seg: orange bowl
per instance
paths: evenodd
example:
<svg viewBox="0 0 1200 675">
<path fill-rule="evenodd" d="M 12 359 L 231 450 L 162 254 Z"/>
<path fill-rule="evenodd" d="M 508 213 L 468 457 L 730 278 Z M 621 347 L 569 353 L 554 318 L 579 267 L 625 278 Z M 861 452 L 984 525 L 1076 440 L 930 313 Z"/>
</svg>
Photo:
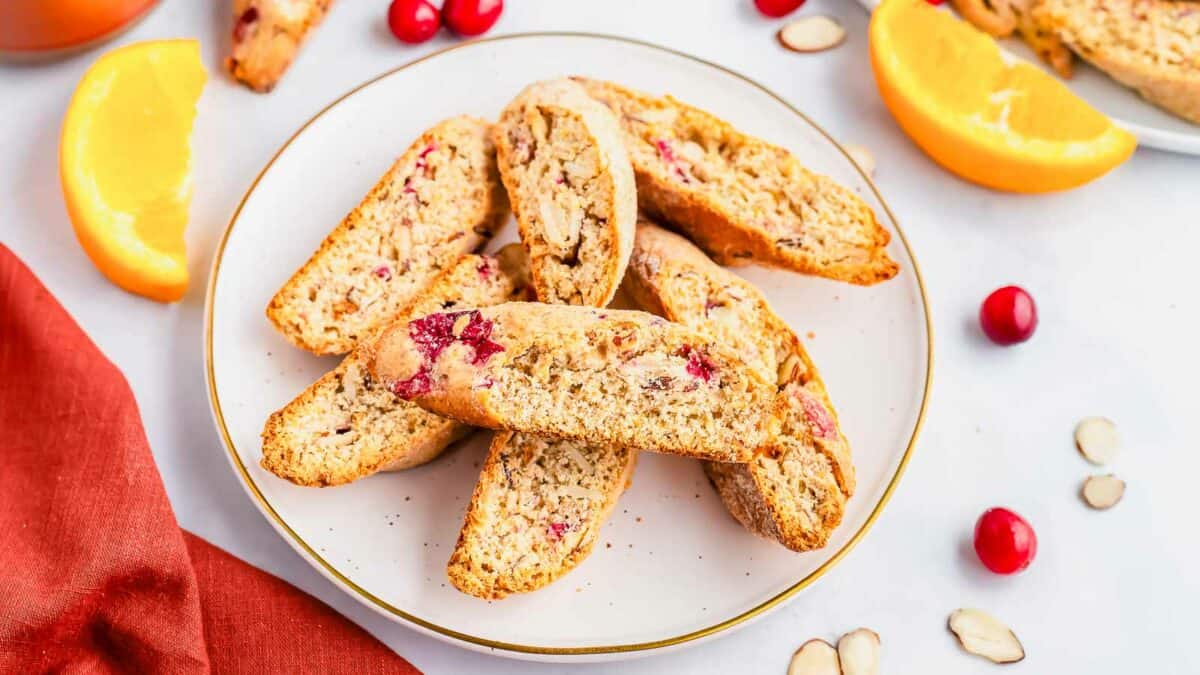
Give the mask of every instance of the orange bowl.
<svg viewBox="0 0 1200 675">
<path fill-rule="evenodd" d="M 33 54 L 73 49 L 93 44 L 113 35 L 143 15 L 156 4 L 159 0 L 0 0 L 0 52 L 16 55 Z"/>
</svg>

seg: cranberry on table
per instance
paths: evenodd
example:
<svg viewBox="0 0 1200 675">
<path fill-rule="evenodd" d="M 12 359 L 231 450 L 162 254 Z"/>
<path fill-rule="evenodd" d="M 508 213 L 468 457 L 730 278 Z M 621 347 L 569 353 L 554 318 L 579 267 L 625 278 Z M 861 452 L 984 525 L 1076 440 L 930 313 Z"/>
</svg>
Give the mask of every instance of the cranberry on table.
<svg viewBox="0 0 1200 675">
<path fill-rule="evenodd" d="M 754 3 L 759 12 L 766 16 L 773 18 L 783 17 L 802 6 L 806 0 L 754 0 Z"/>
<path fill-rule="evenodd" d="M 414 44 L 422 43 L 433 37 L 439 29 L 441 24 L 441 17 L 438 9 L 426 0 L 392 0 L 388 10 L 388 25 L 395 37 L 405 43 Z"/>
<path fill-rule="evenodd" d="M 1033 529 L 1022 517 L 1007 509 L 997 507 L 985 511 L 976 523 L 974 538 L 974 548 L 981 562 L 991 571 L 998 574 L 1011 574 L 1026 569 L 1034 559 L 1037 549 L 1037 540 Z"/>
<path fill-rule="evenodd" d="M 443 17 L 447 26 L 458 35 L 468 37 L 480 35 L 487 31 L 496 23 L 503 9 L 503 0 L 445 0 L 442 11 Z"/>
<path fill-rule="evenodd" d="M 980 309 L 980 324 L 983 331 L 991 341 L 999 345 L 1012 345 L 1026 341 L 1033 335 L 1038 322 L 1036 306 L 1032 297 L 1022 288 L 1015 286 L 1006 286 L 995 291 L 986 298 Z"/>
</svg>

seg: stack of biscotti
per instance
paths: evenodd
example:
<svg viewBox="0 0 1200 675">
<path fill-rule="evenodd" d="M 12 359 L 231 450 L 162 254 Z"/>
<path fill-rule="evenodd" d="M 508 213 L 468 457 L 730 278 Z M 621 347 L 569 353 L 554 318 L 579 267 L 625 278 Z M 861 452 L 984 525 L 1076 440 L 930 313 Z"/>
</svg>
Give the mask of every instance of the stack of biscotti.
<svg viewBox="0 0 1200 675">
<path fill-rule="evenodd" d="M 395 316 L 396 312 L 415 300 L 437 274 L 487 241 L 508 216 L 508 200 L 500 180 L 488 121 L 458 116 L 435 125 L 414 142 L 352 212 L 326 238 L 315 253 L 278 291 L 267 306 L 266 315 L 281 333 L 299 347 L 317 354 L 342 354 Z"/>
<path fill-rule="evenodd" d="M 535 292 L 540 302 L 604 307 L 619 288 L 631 252 L 637 216 L 635 177 L 621 140 L 620 126 L 611 111 L 590 97 L 579 84 L 565 79 L 533 84 L 520 93 L 504 110 L 494 132 L 500 170 L 519 224 L 521 238 L 531 257 Z M 491 599 L 542 588 L 575 567 L 594 548 L 600 528 L 631 480 L 638 453 L 622 446 L 509 432 L 496 434 L 475 489 L 446 571 L 454 586 L 471 595 Z"/>
<path fill-rule="evenodd" d="M 1151 103 L 1194 123 L 1200 123 L 1200 2 L 1185 0 L 1042 0 L 1034 14 L 1074 52 L 1121 83 L 1136 90 Z"/>
<path fill-rule="evenodd" d="M 234 21 L 231 52 L 224 65 L 233 77 L 255 91 L 268 92 L 272 90 L 292 62 L 308 34 L 322 21 L 333 0 L 233 0 Z"/>
<path fill-rule="evenodd" d="M 681 237 L 647 222 L 640 224 L 626 285 L 631 295 L 643 308 L 702 332 L 715 341 L 732 347 L 756 371 L 775 385 L 777 410 L 783 428 L 744 464 L 705 462 L 705 469 L 731 514 L 748 529 L 798 551 L 822 547 L 843 516 L 845 499 L 854 491 L 854 472 L 849 449 L 817 371 L 797 336 L 772 310 L 756 287 L 709 260 L 703 252 Z"/>
<path fill-rule="evenodd" d="M 717 117 L 669 97 L 658 98 L 603 81 L 576 78 L 592 96 L 612 109 L 622 124 L 624 141 L 635 171 L 639 205 L 644 212 L 685 233 L 721 264 L 738 265 L 752 262 L 859 284 L 871 284 L 894 277 L 899 268 L 884 251 L 891 235 L 878 223 L 871 208 L 850 190 L 804 167 L 789 151 L 743 133 Z"/>
<path fill-rule="evenodd" d="M 429 413 L 410 403 L 396 400 L 396 396 L 372 378 L 367 367 L 371 353 L 369 339 L 362 341 L 342 362 L 269 418 L 262 433 L 262 466 L 276 475 L 300 485 L 325 486 L 344 484 L 377 472 L 406 469 L 428 462 L 440 454 L 448 445 L 470 432 L 469 426 Z M 394 318 L 404 320 L 455 307 L 482 307 L 525 298 L 528 290 L 528 266 L 522 248 L 512 243 L 494 255 L 466 255 L 435 279 L 420 297 Z"/>
</svg>

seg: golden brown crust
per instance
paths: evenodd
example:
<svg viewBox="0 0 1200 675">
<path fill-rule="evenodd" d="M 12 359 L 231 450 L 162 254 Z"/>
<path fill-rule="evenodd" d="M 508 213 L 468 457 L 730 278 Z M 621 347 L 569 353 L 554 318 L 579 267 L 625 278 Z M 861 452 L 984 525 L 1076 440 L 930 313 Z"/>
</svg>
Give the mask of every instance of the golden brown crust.
<svg viewBox="0 0 1200 675">
<path fill-rule="evenodd" d="M 264 93 L 271 91 L 291 64 L 308 34 L 323 20 L 333 0 L 233 0 L 234 22 L 231 53 L 225 60 L 225 67 L 234 78 L 257 92 Z"/>
<path fill-rule="evenodd" d="M 279 332 L 298 347 L 319 355 L 348 353 L 361 338 L 383 325 L 394 313 L 420 295 L 437 274 L 486 242 L 508 217 L 508 203 L 495 162 L 488 121 L 463 116 L 445 120 L 423 133 L 271 299 L 265 314 Z"/>
<path fill-rule="evenodd" d="M 544 528 L 547 523 L 537 522 L 537 514 L 523 513 L 531 501 L 541 503 L 541 496 L 523 491 L 519 500 L 508 499 L 508 474 L 520 472 L 522 467 L 505 467 L 505 456 L 523 456 L 521 446 L 533 440 L 515 432 L 497 432 L 493 439 L 455 547 L 447 566 L 447 575 L 452 584 L 462 592 L 484 599 L 500 599 L 512 593 L 530 592 L 545 587 L 571 570 L 589 555 L 597 540 L 601 526 L 615 506 L 618 498 L 631 483 L 637 453 L 613 448 L 598 460 L 612 462 L 619 469 L 608 477 L 604 488 L 597 490 L 598 503 L 589 505 L 582 522 L 570 523 L 570 540 L 564 534 L 537 530 L 512 542 L 499 540 L 505 536 L 503 529 Z M 513 555 L 520 557 L 515 564 L 506 564 L 501 558 Z M 580 444 L 580 449 L 600 452 L 599 448 Z M 574 441 L 542 441 L 548 444 L 566 444 Z"/>
<path fill-rule="evenodd" d="M 720 264 L 737 265 L 753 262 L 864 285 L 893 278 L 900 268 L 885 252 L 891 235 L 880 225 L 870 207 L 850 191 L 825 176 L 808 171 L 789 151 L 742 133 L 720 119 L 668 96 L 657 98 L 603 81 L 575 78 L 593 96 L 610 107 L 622 123 L 625 141 L 636 174 L 639 206 L 644 212 L 684 232 Z"/>
</svg>

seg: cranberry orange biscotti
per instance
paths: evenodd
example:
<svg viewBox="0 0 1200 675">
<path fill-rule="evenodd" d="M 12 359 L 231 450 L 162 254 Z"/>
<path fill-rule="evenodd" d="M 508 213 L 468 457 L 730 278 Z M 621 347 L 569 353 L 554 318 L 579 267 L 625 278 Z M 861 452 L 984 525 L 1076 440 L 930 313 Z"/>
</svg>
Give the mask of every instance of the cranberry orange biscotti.
<svg viewBox="0 0 1200 675">
<path fill-rule="evenodd" d="M 797 336 L 771 309 L 756 287 L 712 262 L 686 239 L 650 224 L 640 224 L 626 287 L 641 306 L 702 332 L 738 351 L 744 360 L 766 378 L 777 383 L 777 410 L 782 423 L 781 431 L 745 464 L 705 463 L 705 469 L 730 512 L 748 529 L 798 551 L 822 547 L 842 518 L 846 498 L 854 491 L 854 472 L 848 444 L 838 428 L 836 417 L 818 374 Z"/>
<path fill-rule="evenodd" d="M 531 84 L 507 106 L 493 132 L 501 175 L 519 224 L 521 239 L 530 255 L 534 285 L 542 302 L 603 307 L 611 300 L 621 282 L 630 255 L 637 218 L 637 202 L 633 171 L 621 139 L 620 126 L 610 110 L 588 96 L 582 87 L 568 78 Z"/>
<path fill-rule="evenodd" d="M 327 236 L 313 256 L 288 280 L 272 299 L 265 313 L 278 330 L 297 346 L 317 354 L 346 354 L 360 339 L 388 322 L 445 268 L 486 242 L 508 217 L 508 203 L 495 162 L 488 121 L 462 116 L 440 122 L 417 139 L 346 218 Z"/>
<path fill-rule="evenodd" d="M 553 582 L 586 558 L 595 544 L 602 525 L 631 480 L 637 453 L 622 447 L 509 432 L 496 433 L 446 572 L 453 585 L 464 593 L 486 599 L 500 599 L 509 594 L 536 590 Z"/>
<path fill-rule="evenodd" d="M 391 325 L 376 343 L 372 372 L 396 394 L 431 411 L 477 426 L 651 450 L 720 461 L 747 461 L 764 439 L 772 420 L 769 409 L 774 390 L 733 354 L 697 332 L 643 312 L 517 302 L 482 309 L 440 313 Z"/>
<path fill-rule="evenodd" d="M 1200 2 L 1184 0 L 1043 0 L 1034 12 L 1074 52 L 1119 82 L 1134 89 L 1150 102 L 1184 119 L 1200 125 Z"/>
<path fill-rule="evenodd" d="M 233 0 L 234 22 L 231 53 L 224 64 L 233 77 L 257 92 L 270 92 L 292 62 L 305 38 L 323 19 L 333 0 Z"/>
<path fill-rule="evenodd" d="M 721 264 L 733 265 L 754 262 L 857 284 L 871 284 L 893 278 L 900 268 L 884 251 L 891 236 L 877 221 L 871 208 L 851 191 L 826 177 L 809 171 L 788 151 L 737 131 L 728 122 L 669 97 L 657 98 L 602 81 L 576 78 L 590 94 L 613 110 L 623 127 L 625 143 L 635 171 L 639 204 L 645 212 L 686 233 Z"/>
<path fill-rule="evenodd" d="M 344 484 L 380 471 L 409 469 L 434 459 L 446 446 L 470 432 L 470 427 L 428 412 L 407 401 L 397 401 L 394 395 L 370 376 L 368 365 L 370 354 L 368 337 L 337 366 L 268 419 L 262 433 L 262 466 L 273 474 L 303 486 L 326 486 Z M 398 320 L 460 306 L 481 307 L 523 298 L 528 292 L 528 268 L 524 252 L 519 244 L 510 244 L 494 255 L 466 255 L 439 276 L 412 305 L 401 311 Z"/>
</svg>

